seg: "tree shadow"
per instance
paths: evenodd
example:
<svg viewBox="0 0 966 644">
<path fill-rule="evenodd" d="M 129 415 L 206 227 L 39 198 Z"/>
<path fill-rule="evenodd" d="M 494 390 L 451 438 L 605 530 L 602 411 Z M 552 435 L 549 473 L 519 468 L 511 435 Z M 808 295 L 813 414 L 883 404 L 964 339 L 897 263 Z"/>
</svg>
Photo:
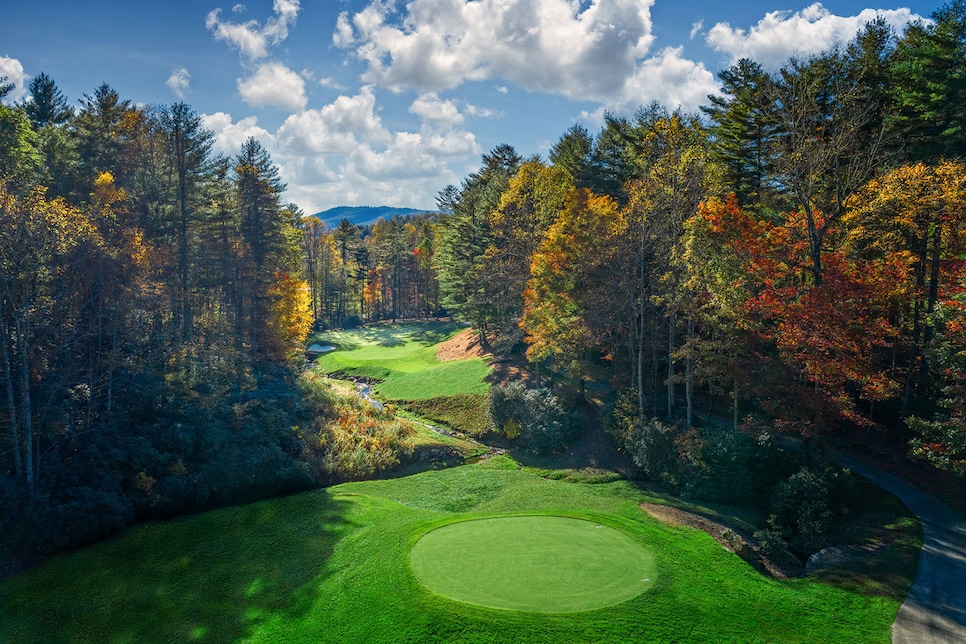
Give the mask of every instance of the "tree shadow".
<svg viewBox="0 0 966 644">
<path fill-rule="evenodd" d="M 334 498 L 324 490 L 162 522 L 139 525 L 113 540 L 56 560 L 33 575 L 26 575 L 19 591 L 38 595 L 38 600 L 16 617 L 18 641 L 126 641 L 215 642 L 247 640 L 261 624 L 273 620 L 299 620 L 316 604 L 320 582 L 333 573 L 326 565 L 338 541 L 357 526 L 345 518 L 350 502 Z"/>
</svg>

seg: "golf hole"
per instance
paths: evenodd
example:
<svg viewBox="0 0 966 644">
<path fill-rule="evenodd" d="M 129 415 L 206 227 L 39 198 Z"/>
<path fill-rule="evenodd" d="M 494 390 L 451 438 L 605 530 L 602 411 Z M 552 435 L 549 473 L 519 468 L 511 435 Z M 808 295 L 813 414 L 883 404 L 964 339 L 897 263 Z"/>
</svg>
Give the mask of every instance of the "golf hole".
<svg viewBox="0 0 966 644">
<path fill-rule="evenodd" d="M 652 553 L 629 535 L 596 522 L 557 516 L 515 516 L 470 520 L 446 525 L 426 533 L 415 543 L 410 556 L 411 567 L 416 578 L 433 593 L 461 602 L 492 608 L 543 613 L 563 613 L 598 609 L 632 599 L 651 587 L 656 576 L 656 566 Z"/>
</svg>

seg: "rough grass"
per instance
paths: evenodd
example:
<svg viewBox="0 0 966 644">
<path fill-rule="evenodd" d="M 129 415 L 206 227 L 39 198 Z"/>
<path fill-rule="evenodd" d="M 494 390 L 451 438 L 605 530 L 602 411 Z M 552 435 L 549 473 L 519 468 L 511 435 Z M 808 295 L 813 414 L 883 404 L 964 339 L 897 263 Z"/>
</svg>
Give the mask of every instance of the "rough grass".
<svg viewBox="0 0 966 644">
<path fill-rule="evenodd" d="M 779 581 L 763 577 L 700 531 L 666 526 L 642 513 L 637 503 L 651 499 L 626 481 L 590 485 L 550 480 L 523 470 L 507 457 L 493 457 L 478 464 L 396 479 L 350 483 L 325 490 L 163 522 L 143 524 L 94 547 L 54 558 L 34 570 L 0 582 L 0 642 L 96 641 L 409 642 L 446 641 L 475 642 L 680 641 L 889 642 L 890 626 L 913 575 L 915 558 L 897 556 L 889 594 L 861 583 L 828 583 L 820 578 Z M 611 607 L 579 613 L 545 615 L 474 607 L 437 596 L 418 583 L 409 566 L 409 551 L 423 533 L 440 523 L 504 514 L 554 514 L 564 516 L 595 516 L 611 522 L 654 554 L 658 572 L 654 586 L 642 595 Z M 885 508 L 882 516 L 895 525 L 910 521 L 899 507 Z M 912 544 L 895 547 L 915 551 Z"/>
<path fill-rule="evenodd" d="M 396 403 L 415 416 L 470 434 L 472 436 L 479 436 L 486 432 L 489 428 L 487 405 L 487 397 L 483 395 L 459 395 L 455 396 L 442 396 L 421 400 L 401 400 Z"/>
<path fill-rule="evenodd" d="M 436 356 L 437 345 L 464 329 L 455 323 L 438 323 L 424 322 L 374 326 L 353 330 L 326 332 L 312 336 L 307 342 L 333 345 L 337 349 L 317 359 L 315 368 L 321 372 L 369 378 L 380 382 L 373 390 L 388 400 L 421 400 L 444 396 L 471 395 L 486 395 L 489 385 L 484 380 L 491 370 L 485 360 L 478 358 L 440 362 Z"/>
</svg>

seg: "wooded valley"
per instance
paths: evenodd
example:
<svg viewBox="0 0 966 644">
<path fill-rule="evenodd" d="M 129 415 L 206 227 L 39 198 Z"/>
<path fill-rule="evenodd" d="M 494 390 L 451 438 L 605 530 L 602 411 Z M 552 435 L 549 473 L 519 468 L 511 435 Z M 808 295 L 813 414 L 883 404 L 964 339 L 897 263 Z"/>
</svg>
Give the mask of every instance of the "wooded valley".
<svg viewBox="0 0 966 644">
<path fill-rule="evenodd" d="M 685 450 L 698 415 L 750 434 L 767 430 L 802 437 L 818 459 L 828 438 L 907 444 L 908 455 L 962 476 L 966 464 L 966 3 L 957 0 L 898 37 L 882 22 L 872 22 L 844 47 L 786 64 L 774 75 L 747 58 L 720 73 L 721 90 L 695 115 L 648 104 L 631 117 L 609 115 L 595 134 L 579 124 L 562 134 L 545 158 L 523 158 L 508 144 L 494 148 L 462 183 L 439 191 L 438 214 L 328 227 L 282 200 L 285 188 L 266 148 L 249 138 L 231 158 L 212 154 L 212 135 L 188 104 L 139 107 L 105 83 L 72 107 L 49 76 L 32 79 L 29 100 L 0 108 L 0 529 L 0 556 L 35 556 L 98 539 L 140 518 L 168 516 L 325 485 L 369 474 L 392 461 L 348 473 L 335 452 L 360 448 L 335 439 L 329 424 L 341 403 L 302 378 L 309 331 L 442 316 L 469 323 L 496 357 L 524 354 L 533 385 L 582 402 L 587 382 L 606 383 L 614 395 L 599 416 L 646 476 L 662 475 L 661 453 Z"/>
</svg>

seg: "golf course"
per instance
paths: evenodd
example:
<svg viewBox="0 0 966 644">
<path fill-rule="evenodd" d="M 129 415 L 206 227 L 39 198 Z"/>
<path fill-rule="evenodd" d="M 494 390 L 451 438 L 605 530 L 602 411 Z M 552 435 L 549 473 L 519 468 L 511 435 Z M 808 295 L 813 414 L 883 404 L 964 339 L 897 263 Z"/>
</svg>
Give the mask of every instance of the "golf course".
<svg viewBox="0 0 966 644">
<path fill-rule="evenodd" d="M 134 527 L 114 539 L 51 560 L 0 585 L 0 640 L 7 642 L 95 641 L 408 642 L 447 641 L 479 642 L 680 641 L 885 642 L 906 588 L 882 589 L 871 583 L 833 583 L 807 578 L 783 581 L 767 578 L 699 530 L 669 527 L 643 513 L 638 504 L 650 498 L 626 480 L 601 485 L 547 480 L 500 455 L 479 463 L 397 479 L 351 483 L 290 497 Z M 527 557 L 543 539 L 534 533 L 538 525 L 550 530 L 552 521 L 572 543 L 554 545 L 556 560 L 576 553 L 585 564 L 599 557 L 573 536 L 590 530 L 592 543 L 616 551 L 616 561 L 551 570 L 547 559 Z M 905 538 L 880 555 L 887 566 L 915 566 L 916 530 L 899 527 L 906 518 L 897 506 L 893 519 Z M 491 593 L 532 576 L 523 597 Z M 444 532 L 456 526 L 473 526 L 469 531 Z"/>
<path fill-rule="evenodd" d="M 493 454 L 476 462 L 399 477 L 346 483 L 310 492 L 163 521 L 141 523 L 108 540 L 52 559 L 0 583 L 0 642 L 574 642 L 689 641 L 708 642 L 885 642 L 915 571 L 921 535 L 919 525 L 900 502 L 871 485 L 862 486 L 865 528 L 855 536 L 884 543 L 871 558 L 796 579 L 776 579 L 763 574 L 700 530 L 669 525 L 643 511 L 641 503 L 680 503 L 632 481 L 579 471 L 526 468 L 510 454 Z M 342 377 L 365 376 L 383 400 L 485 396 L 488 365 L 481 356 L 439 362 L 437 346 L 461 330 L 454 325 L 424 323 L 329 334 L 320 339 L 335 348 L 312 368 Z M 703 508 L 720 515 L 726 508 Z"/>
</svg>

